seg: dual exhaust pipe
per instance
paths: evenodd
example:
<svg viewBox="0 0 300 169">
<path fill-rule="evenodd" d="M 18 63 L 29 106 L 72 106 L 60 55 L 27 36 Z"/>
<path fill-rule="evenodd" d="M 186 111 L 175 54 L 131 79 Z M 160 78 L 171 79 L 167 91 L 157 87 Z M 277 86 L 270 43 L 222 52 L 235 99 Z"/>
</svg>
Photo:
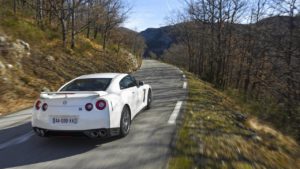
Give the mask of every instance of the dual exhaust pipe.
<svg viewBox="0 0 300 169">
<path fill-rule="evenodd" d="M 106 129 L 99 129 L 101 130 L 85 131 L 84 134 L 90 138 L 103 138 L 108 137 L 108 130 Z M 38 128 L 34 128 L 35 133 L 39 136 L 41 137 L 45 137 L 48 131 L 48 130 Z"/>
<path fill-rule="evenodd" d="M 98 130 L 92 131 L 87 131 L 83 133 L 88 136 L 90 138 L 96 138 L 101 137 L 99 138 L 104 138 L 108 136 L 108 133 L 106 129 L 102 129 Z"/>
<path fill-rule="evenodd" d="M 35 133 L 39 136 L 41 137 L 45 137 L 47 132 L 47 130 L 36 128 L 34 128 Z"/>
</svg>

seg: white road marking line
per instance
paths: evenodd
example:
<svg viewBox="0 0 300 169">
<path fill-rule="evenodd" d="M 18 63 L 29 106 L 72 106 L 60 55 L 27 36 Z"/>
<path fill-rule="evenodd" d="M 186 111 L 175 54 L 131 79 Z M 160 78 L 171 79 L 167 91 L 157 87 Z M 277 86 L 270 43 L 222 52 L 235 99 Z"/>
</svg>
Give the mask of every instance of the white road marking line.
<svg viewBox="0 0 300 169">
<path fill-rule="evenodd" d="M 13 139 L 4 143 L 0 144 L 0 150 L 5 149 L 7 147 L 18 144 L 22 143 L 26 141 L 35 134 L 33 133 L 35 132 L 31 131 L 23 135 Z"/>
<path fill-rule="evenodd" d="M 186 76 L 187 75 L 183 74 L 183 78 L 186 78 Z"/>
<path fill-rule="evenodd" d="M 187 87 L 187 82 L 184 82 L 183 85 L 183 89 L 186 89 Z"/>
<path fill-rule="evenodd" d="M 177 117 L 179 113 L 183 102 L 182 101 L 178 101 L 170 117 L 168 121 L 168 124 L 175 124 L 176 122 Z"/>
</svg>

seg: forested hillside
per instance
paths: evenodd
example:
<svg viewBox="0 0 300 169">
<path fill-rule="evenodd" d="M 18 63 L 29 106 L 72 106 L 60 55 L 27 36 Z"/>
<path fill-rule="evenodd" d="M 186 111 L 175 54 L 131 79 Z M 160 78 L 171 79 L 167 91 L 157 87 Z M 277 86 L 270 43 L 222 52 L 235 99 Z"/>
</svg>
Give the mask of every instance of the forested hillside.
<svg viewBox="0 0 300 169">
<path fill-rule="evenodd" d="M 141 58 L 144 48 L 144 42 L 136 32 L 119 27 L 125 21 L 129 8 L 120 0 L 107 0 L 103 1 L 93 0 L 86 1 L 82 0 L 13 0 L 0 0 L 0 73 L 1 77 L 0 86 L 0 114 L 8 113 L 31 106 L 38 95 L 40 91 L 55 91 L 60 86 L 69 80 L 77 76 L 90 73 L 113 72 L 131 72 L 137 69 L 141 63 Z"/>
<path fill-rule="evenodd" d="M 166 49 L 170 48 L 172 44 L 176 42 L 176 34 L 172 34 L 173 28 L 172 26 L 165 26 L 167 27 L 157 28 L 149 28 L 144 31 L 143 30 L 140 34 L 145 40 L 146 45 L 146 49 L 144 55 L 146 57 L 161 57 Z"/>
<path fill-rule="evenodd" d="M 156 53 L 154 49 L 150 49 L 160 58 L 166 61 L 183 67 L 195 74 L 202 79 L 212 83 L 220 89 L 226 91 L 237 98 L 241 102 L 251 103 L 252 106 L 245 109 L 266 122 L 270 122 L 279 129 L 300 139 L 300 130 L 299 126 L 300 122 L 300 105 L 300 29 L 299 0 L 257 0 L 253 1 L 233 0 L 220 0 L 216 1 L 202 0 L 188 1 L 185 3 L 186 10 L 177 14 L 173 19 L 173 26 L 167 30 L 164 28 L 156 30 L 164 32 L 162 37 L 177 37 L 172 42 L 169 48 L 164 48 L 163 54 Z M 144 36 L 147 43 L 151 42 Z"/>
</svg>

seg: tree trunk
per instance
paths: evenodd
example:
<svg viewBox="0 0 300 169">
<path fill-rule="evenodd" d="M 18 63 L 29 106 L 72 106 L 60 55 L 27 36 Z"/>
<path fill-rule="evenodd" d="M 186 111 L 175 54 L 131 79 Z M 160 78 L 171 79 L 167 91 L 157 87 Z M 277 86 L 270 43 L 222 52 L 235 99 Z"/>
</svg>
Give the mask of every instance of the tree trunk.
<svg viewBox="0 0 300 169">
<path fill-rule="evenodd" d="M 86 37 L 89 38 L 90 38 L 90 24 L 88 23 Z"/>
<path fill-rule="evenodd" d="M 105 51 L 106 47 L 107 36 L 105 32 L 102 36 L 103 40 L 102 41 L 103 50 Z"/>
<path fill-rule="evenodd" d="M 97 25 L 95 23 L 94 30 L 94 37 L 92 38 L 96 39 L 98 35 L 98 29 L 99 29 Z"/>
<path fill-rule="evenodd" d="M 289 118 L 294 118 L 293 110 L 294 102 L 293 95 L 294 97 L 294 89 L 295 89 L 293 81 L 294 80 L 293 76 L 292 67 L 292 57 L 294 52 L 293 51 L 293 41 L 295 25 L 294 22 L 294 9 L 291 9 L 290 13 L 289 26 L 289 30 L 288 45 L 286 54 L 285 58 L 287 66 L 288 64 L 287 81 L 287 88 L 288 92 L 287 93 L 287 112 L 289 116 Z"/>
<path fill-rule="evenodd" d="M 74 49 L 75 47 L 75 0 L 72 0 L 71 19 L 71 25 L 72 23 L 71 30 L 71 48 Z"/>
<path fill-rule="evenodd" d="M 89 38 L 90 38 L 90 19 L 91 21 L 90 17 L 91 13 L 90 15 L 90 8 L 92 7 L 92 3 L 90 2 L 88 2 L 88 8 L 89 8 L 87 12 L 87 23 L 88 21 L 87 30 L 86 37 Z"/>
<path fill-rule="evenodd" d="M 212 14 L 210 22 L 210 31 L 211 36 L 210 41 L 211 39 L 210 50 L 210 55 L 209 59 L 210 71 L 208 79 L 211 82 L 215 81 L 214 80 L 215 69 L 214 65 L 215 53 L 215 22 L 215 1 L 213 0 L 214 1 L 210 1 L 210 9 L 211 10 L 208 12 Z"/>
<path fill-rule="evenodd" d="M 249 58 L 248 66 L 246 72 L 246 77 L 244 83 L 244 92 L 247 93 L 248 91 L 249 86 L 250 82 L 250 75 L 252 68 L 252 64 L 253 62 L 251 57 L 253 57 L 253 55 L 247 57 L 249 57 L 248 60 Z"/>
<path fill-rule="evenodd" d="M 235 87 L 237 89 L 239 89 L 241 79 L 243 66 L 244 58 L 244 56 L 240 56 L 242 57 L 241 60 L 238 72 L 237 73 L 237 77 Z"/>
<path fill-rule="evenodd" d="M 61 12 L 61 16 L 60 18 L 62 35 L 63 47 L 66 47 L 67 33 L 67 21 L 65 19 L 65 13 L 64 9 L 65 11 L 64 6 L 65 0 L 61 0 L 61 10 L 60 8 Z"/>
<path fill-rule="evenodd" d="M 63 19 L 61 19 L 62 31 L 62 35 L 63 47 L 66 47 L 67 33 L 67 22 Z"/>
<path fill-rule="evenodd" d="M 13 8 L 14 14 L 16 14 L 17 8 L 17 6 L 16 1 L 18 0 L 14 0 L 13 3 Z"/>
<path fill-rule="evenodd" d="M 37 24 L 42 28 L 43 26 L 43 22 L 42 24 L 43 18 L 43 0 L 36 0 L 36 18 Z"/>
</svg>

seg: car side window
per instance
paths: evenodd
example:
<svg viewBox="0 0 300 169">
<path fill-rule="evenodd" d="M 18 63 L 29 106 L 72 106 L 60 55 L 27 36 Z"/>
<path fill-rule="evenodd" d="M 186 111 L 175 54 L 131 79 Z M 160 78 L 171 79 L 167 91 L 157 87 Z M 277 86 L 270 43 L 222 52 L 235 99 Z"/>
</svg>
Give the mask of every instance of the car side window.
<svg viewBox="0 0 300 169">
<path fill-rule="evenodd" d="M 137 84 L 137 83 L 136 79 L 132 76 L 129 75 L 131 78 L 133 82 L 134 86 L 138 85 Z"/>
<path fill-rule="evenodd" d="M 135 82 L 132 78 L 132 77 L 128 75 L 129 76 L 124 77 L 120 82 L 120 89 L 125 89 L 136 86 L 136 83 Z"/>
</svg>

